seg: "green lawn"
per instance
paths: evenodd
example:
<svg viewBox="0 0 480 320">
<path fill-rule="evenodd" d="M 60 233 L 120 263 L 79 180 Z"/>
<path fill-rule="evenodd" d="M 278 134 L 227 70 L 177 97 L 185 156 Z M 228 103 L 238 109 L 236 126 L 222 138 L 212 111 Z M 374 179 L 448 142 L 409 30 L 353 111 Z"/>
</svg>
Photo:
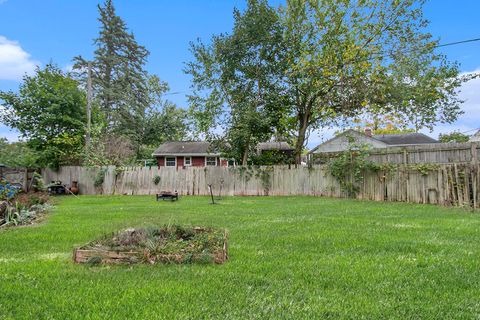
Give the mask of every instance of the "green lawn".
<svg viewBox="0 0 480 320">
<path fill-rule="evenodd" d="M 480 318 L 480 215 L 458 210 L 428 206 L 366 202 L 308 197 L 261 197 L 227 198 L 217 205 L 211 205 L 206 197 L 184 197 L 178 202 L 155 202 L 153 197 L 85 197 L 62 197 L 54 212 L 40 225 L 0 231 L 0 319 L 321 319 L 325 318 L 470 319 Z M 89 242 L 105 233 L 129 227 L 166 224 L 175 223 L 224 227 L 230 231 L 229 247 L 230 259 L 225 265 L 182 265 L 96 266 L 74 265 L 71 260 L 73 247 Z"/>
</svg>

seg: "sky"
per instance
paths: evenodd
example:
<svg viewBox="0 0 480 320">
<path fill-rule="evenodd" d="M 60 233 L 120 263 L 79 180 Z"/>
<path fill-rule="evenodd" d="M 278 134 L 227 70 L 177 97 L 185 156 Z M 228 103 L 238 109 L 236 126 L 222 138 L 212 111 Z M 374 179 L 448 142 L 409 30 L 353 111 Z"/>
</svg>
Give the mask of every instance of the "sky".
<svg viewBox="0 0 480 320">
<path fill-rule="evenodd" d="M 32 73 L 37 65 L 41 67 L 52 61 L 67 71 L 72 66 L 72 57 L 80 55 L 90 59 L 94 50 L 93 40 L 98 34 L 97 8 L 98 0 L 0 0 L 0 90 L 17 90 L 23 75 Z M 188 107 L 186 96 L 190 87 L 190 76 L 183 74 L 184 64 L 192 59 L 189 49 L 189 43 L 198 39 L 209 40 L 213 34 L 228 33 L 233 25 L 232 11 L 235 7 L 244 9 L 247 0 L 114 0 L 117 12 L 125 21 L 139 43 L 147 47 L 150 53 L 147 69 L 169 83 L 171 90 L 167 98 L 182 107 Z M 480 38 L 479 0 L 429 0 L 425 7 L 425 17 L 431 22 L 427 30 L 443 43 L 448 43 L 476 38 Z M 439 133 L 450 132 L 456 130 L 473 134 L 480 125 L 480 78 L 463 85 L 460 96 L 465 101 L 462 107 L 465 113 L 453 124 L 435 126 L 434 132 L 424 131 L 436 139 Z M 466 44 L 437 49 L 446 54 L 448 58 L 459 62 L 463 73 L 480 72 L 480 42 Z M 311 133 L 308 147 L 312 148 L 322 141 L 332 136 L 334 129 Z M 18 140 L 18 133 L 0 124 L 0 137 L 4 137 L 12 141 Z M 270 4 L 276 6 L 283 2 L 282 0 L 271 0 Z"/>
</svg>

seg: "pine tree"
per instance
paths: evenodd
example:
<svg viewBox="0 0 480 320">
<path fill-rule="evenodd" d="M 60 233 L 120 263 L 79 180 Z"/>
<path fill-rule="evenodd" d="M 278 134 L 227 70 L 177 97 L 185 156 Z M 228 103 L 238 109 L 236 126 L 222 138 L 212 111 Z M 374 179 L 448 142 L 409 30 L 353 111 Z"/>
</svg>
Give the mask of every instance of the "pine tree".
<svg viewBox="0 0 480 320">
<path fill-rule="evenodd" d="M 124 21 L 116 14 L 114 6 L 111 0 L 106 0 L 103 6 L 98 6 L 100 16 L 99 21 L 101 25 L 99 36 L 95 40 L 96 49 L 94 53 L 92 79 L 95 98 L 104 114 L 106 121 L 106 129 L 111 133 L 128 137 L 134 145 L 138 145 L 142 135 L 142 126 L 145 116 L 145 111 L 149 104 L 148 85 L 148 74 L 144 68 L 149 54 L 145 47 L 138 44 L 133 34 L 128 29 Z M 74 69 L 85 72 L 87 65 L 87 61 L 81 57 L 76 57 Z"/>
</svg>

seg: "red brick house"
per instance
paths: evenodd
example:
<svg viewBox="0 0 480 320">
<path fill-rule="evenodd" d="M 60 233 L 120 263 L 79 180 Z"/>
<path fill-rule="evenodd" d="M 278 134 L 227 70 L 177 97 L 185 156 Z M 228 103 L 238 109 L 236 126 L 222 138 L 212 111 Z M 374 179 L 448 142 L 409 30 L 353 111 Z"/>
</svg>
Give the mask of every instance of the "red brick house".
<svg viewBox="0 0 480 320">
<path fill-rule="evenodd" d="M 196 142 L 194 141 L 180 141 L 178 142 L 168 142 L 161 145 L 153 152 L 152 156 L 156 158 L 158 167 L 169 167 L 184 168 L 193 166 L 193 167 L 216 166 L 228 166 L 228 161 L 222 158 L 219 152 L 215 151 L 209 142 L 201 141 Z"/>
</svg>

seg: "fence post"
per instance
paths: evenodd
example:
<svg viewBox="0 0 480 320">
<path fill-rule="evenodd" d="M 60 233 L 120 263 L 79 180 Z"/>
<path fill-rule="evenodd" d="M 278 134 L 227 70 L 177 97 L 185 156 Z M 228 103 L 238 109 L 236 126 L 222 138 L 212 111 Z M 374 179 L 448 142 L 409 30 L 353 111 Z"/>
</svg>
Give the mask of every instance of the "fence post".
<svg viewBox="0 0 480 320">
<path fill-rule="evenodd" d="M 478 179 L 478 160 L 477 147 L 477 143 L 472 141 L 471 146 L 471 156 L 472 170 L 470 171 L 471 177 L 472 186 L 473 206 L 473 210 L 477 210 L 476 209 L 478 205 L 478 187 L 477 183 Z"/>
<path fill-rule="evenodd" d="M 24 192 L 28 192 L 28 168 L 25 168 L 24 171 L 23 189 Z"/>
</svg>

